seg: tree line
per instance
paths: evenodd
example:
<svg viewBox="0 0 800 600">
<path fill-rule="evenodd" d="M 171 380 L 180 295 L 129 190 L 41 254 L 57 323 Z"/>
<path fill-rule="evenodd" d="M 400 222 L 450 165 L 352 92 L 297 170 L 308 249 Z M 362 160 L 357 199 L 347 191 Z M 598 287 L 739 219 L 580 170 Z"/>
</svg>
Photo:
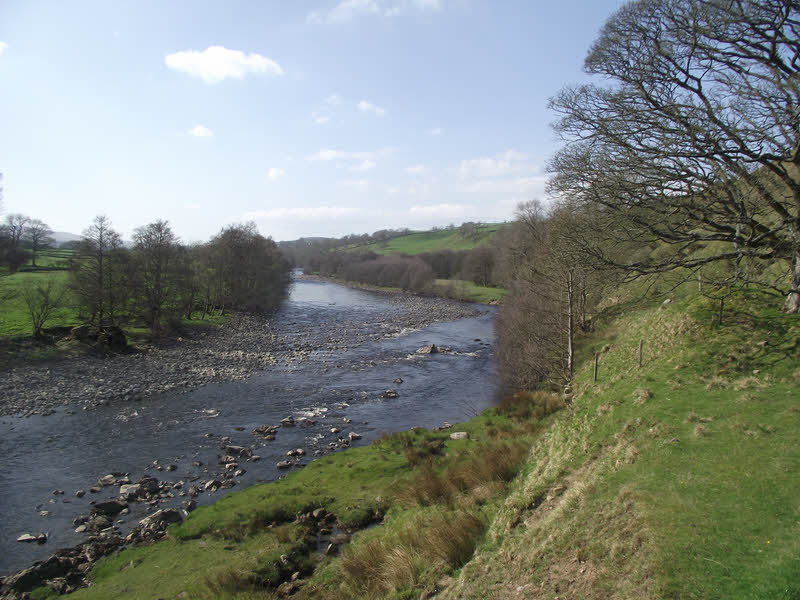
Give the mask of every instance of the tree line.
<svg viewBox="0 0 800 600">
<path fill-rule="evenodd" d="M 179 330 L 182 319 L 203 318 L 214 313 L 223 314 L 226 310 L 267 311 L 274 309 L 284 297 L 289 283 L 289 264 L 273 241 L 259 234 L 254 223 L 227 226 L 206 243 L 182 244 L 167 221 L 157 220 L 134 230 L 132 244 L 126 245 L 107 217 L 100 215 L 84 230 L 81 240 L 71 245 L 74 251 L 66 284 L 57 283 L 53 278 L 40 277 L 23 282 L 21 293 L 33 323 L 34 335 L 41 336 L 45 324 L 55 311 L 66 305 L 76 311 L 78 320 L 97 330 L 144 324 L 156 338 L 167 331 Z M 15 214 L 6 216 L 1 232 L 4 252 L 3 259 L 13 273 L 27 260 L 27 252 L 31 252 L 35 265 L 35 252 L 52 244 L 49 228 L 40 221 Z M 21 241 L 26 239 L 35 241 L 25 246 Z M 46 234 L 38 236 L 33 231 L 44 230 Z"/>
<path fill-rule="evenodd" d="M 554 127 L 565 143 L 550 162 L 552 203 L 547 209 L 534 200 L 519 207 L 506 260 L 511 274 L 510 293 L 498 317 L 499 353 L 507 381 L 518 387 L 532 387 L 543 382 L 567 384 L 573 376 L 575 338 L 591 326 L 591 316 L 608 286 L 637 279 L 651 281 L 670 273 L 673 285 L 692 280 L 722 303 L 732 289 L 747 288 L 769 294 L 791 314 L 800 313 L 800 5 L 792 0 L 639 0 L 623 6 L 606 23 L 585 60 L 585 71 L 600 81 L 566 87 L 550 101 L 558 117 Z"/>
</svg>

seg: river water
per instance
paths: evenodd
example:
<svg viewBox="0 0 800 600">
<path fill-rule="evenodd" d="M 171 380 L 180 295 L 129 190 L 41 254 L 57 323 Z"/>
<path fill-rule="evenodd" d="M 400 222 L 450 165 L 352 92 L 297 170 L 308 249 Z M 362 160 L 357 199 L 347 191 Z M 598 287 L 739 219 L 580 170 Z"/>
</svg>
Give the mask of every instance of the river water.
<svg viewBox="0 0 800 600">
<path fill-rule="evenodd" d="M 305 448 L 304 464 L 313 458 L 315 451 L 325 451 L 329 442 L 352 431 L 364 436 L 351 445 L 363 445 L 385 433 L 465 420 L 494 403 L 497 389 L 491 358 L 494 341 L 494 308 L 479 306 L 480 316 L 435 324 L 419 330 L 405 330 L 399 335 L 335 349 L 315 345 L 314 330 L 324 330 L 329 341 L 339 327 L 343 341 L 354 328 L 372 326 L 397 308 L 386 297 L 325 282 L 300 280 L 294 282 L 288 299 L 275 318 L 276 328 L 289 337 L 300 328 L 306 332 L 300 342 L 309 351 L 304 360 L 280 363 L 243 381 L 210 385 L 188 393 L 165 394 L 122 405 L 111 405 L 84 412 L 64 408 L 49 416 L 0 417 L 0 574 L 8 574 L 47 556 L 59 548 L 80 543 L 86 536 L 75 533 L 72 518 L 89 512 L 91 501 L 116 497 L 116 486 L 77 499 L 74 491 L 95 485 L 98 478 L 110 472 L 129 473 L 133 483 L 145 474 L 167 481 L 202 482 L 220 473 L 221 436 L 230 436 L 233 444 L 251 447 L 262 460 L 240 464 L 246 471 L 233 489 L 202 494 L 196 500 L 200 505 L 217 501 L 223 494 L 251 484 L 273 480 L 281 474 L 275 466 L 291 448 Z M 314 427 L 282 427 L 270 443 L 250 433 L 256 426 L 277 424 L 288 415 L 316 420 Z M 156 508 L 131 503 L 131 512 L 119 525 L 122 534 Z M 25 533 L 48 532 L 47 544 L 16 543 L 18 535 Z M 454 349 L 453 353 L 418 355 L 415 350 L 430 343 Z M 397 390 L 399 398 L 383 400 L 381 393 L 389 388 Z M 185 498 L 177 497 L 159 507 L 178 506 Z M 173 472 L 156 470 L 156 465 L 176 465 Z M 343 431 L 337 435 L 329 431 L 335 426 Z"/>
</svg>

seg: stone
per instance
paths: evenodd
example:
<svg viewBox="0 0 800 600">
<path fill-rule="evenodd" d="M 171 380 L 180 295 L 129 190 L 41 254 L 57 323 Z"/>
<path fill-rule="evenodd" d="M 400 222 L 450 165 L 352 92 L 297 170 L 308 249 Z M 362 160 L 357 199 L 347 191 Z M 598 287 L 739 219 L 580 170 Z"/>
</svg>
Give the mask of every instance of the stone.
<svg viewBox="0 0 800 600">
<path fill-rule="evenodd" d="M 281 420 L 280 422 L 282 426 L 293 426 L 295 425 L 295 421 L 293 417 L 289 416 Z"/>
<path fill-rule="evenodd" d="M 38 541 L 38 535 L 34 535 L 29 533 L 25 533 L 17 537 L 16 541 L 25 543 L 34 542 Z"/>
<path fill-rule="evenodd" d="M 83 497 L 86 493 L 86 491 L 82 489 L 80 489 L 75 492 L 75 496 L 78 498 L 79 498 Z"/>
<path fill-rule="evenodd" d="M 191 512 L 197 508 L 197 502 L 193 500 L 189 500 L 184 502 L 183 503 L 184 508 L 187 512 Z"/>
<path fill-rule="evenodd" d="M 439 352 L 439 350 L 435 344 L 429 344 L 431 345 L 424 346 L 416 350 L 416 354 L 434 354 Z"/>
<path fill-rule="evenodd" d="M 468 432 L 454 432 L 449 435 L 450 439 L 457 440 L 465 440 L 469 439 L 469 435 Z"/>
<path fill-rule="evenodd" d="M 161 509 L 141 520 L 139 523 L 142 527 L 149 528 L 160 528 L 172 523 L 179 523 L 183 521 L 184 517 L 183 513 L 179 509 L 171 508 Z"/>
<path fill-rule="evenodd" d="M 286 469 L 292 467 L 294 463 L 293 462 L 288 460 L 284 460 L 277 463 L 276 466 L 278 469 Z"/>
<path fill-rule="evenodd" d="M 398 377 L 393 380 L 393 383 L 397 384 L 401 384 L 403 383 L 403 379 L 399 377 Z"/>
<path fill-rule="evenodd" d="M 398 398 L 399 396 L 398 392 L 394 390 L 390 389 L 388 389 L 381 394 L 381 397 L 387 399 L 391 399 Z"/>
<path fill-rule="evenodd" d="M 224 447 L 224 450 L 230 455 L 245 457 L 252 456 L 252 451 L 248 448 L 241 446 L 228 445 Z"/>
<path fill-rule="evenodd" d="M 351 441 L 361 439 L 362 437 L 361 435 L 355 432 L 350 432 L 348 435 L 349 440 Z"/>
<path fill-rule="evenodd" d="M 298 449 L 293 449 L 287 452 L 286 455 L 294 457 L 295 456 L 302 456 L 306 454 L 305 450 L 301 448 L 296 448 Z"/>
<path fill-rule="evenodd" d="M 92 509 L 92 513 L 102 515 L 115 515 L 127 507 L 127 503 L 122 502 L 118 500 L 110 500 L 108 501 L 95 503 Z"/>
<path fill-rule="evenodd" d="M 119 492 L 120 496 L 128 500 L 134 499 L 142 494 L 143 490 L 141 484 L 129 484 L 121 486 Z"/>
<path fill-rule="evenodd" d="M 116 480 L 113 474 L 109 474 L 98 479 L 98 484 L 102 487 L 110 486 L 115 484 Z"/>
</svg>

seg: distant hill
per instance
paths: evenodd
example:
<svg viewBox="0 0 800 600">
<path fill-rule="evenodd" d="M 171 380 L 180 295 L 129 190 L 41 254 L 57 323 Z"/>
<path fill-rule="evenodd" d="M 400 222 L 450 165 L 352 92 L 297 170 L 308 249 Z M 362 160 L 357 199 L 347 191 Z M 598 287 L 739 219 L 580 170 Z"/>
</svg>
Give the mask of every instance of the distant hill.
<svg viewBox="0 0 800 600">
<path fill-rule="evenodd" d="M 57 244 L 70 241 L 76 241 L 81 240 L 82 236 L 67 232 L 53 232 L 52 235 L 53 238 Z"/>
<path fill-rule="evenodd" d="M 465 232 L 458 228 L 415 232 L 393 238 L 385 242 L 375 243 L 359 247 L 383 255 L 403 253 L 411 255 L 440 250 L 467 250 L 486 245 L 492 242 L 498 230 L 508 225 L 500 223 L 477 226 L 473 231 Z"/>
</svg>

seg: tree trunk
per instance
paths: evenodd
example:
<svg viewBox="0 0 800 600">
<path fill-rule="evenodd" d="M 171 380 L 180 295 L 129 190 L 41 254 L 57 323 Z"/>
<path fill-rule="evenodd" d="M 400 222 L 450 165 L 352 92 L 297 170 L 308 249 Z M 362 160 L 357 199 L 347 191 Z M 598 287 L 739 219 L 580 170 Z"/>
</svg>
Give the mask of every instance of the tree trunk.
<svg viewBox="0 0 800 600">
<path fill-rule="evenodd" d="M 568 355 L 567 359 L 568 375 L 569 381 L 572 381 L 574 370 L 574 320 L 575 322 L 574 308 L 573 272 L 569 271 L 568 276 L 567 289 L 568 311 Z"/>
<path fill-rule="evenodd" d="M 800 310 L 800 240 L 796 240 L 792 262 L 791 279 L 791 288 L 785 302 L 785 311 L 790 314 L 797 314 Z M 795 238 L 800 237 L 796 233 Z"/>
</svg>

